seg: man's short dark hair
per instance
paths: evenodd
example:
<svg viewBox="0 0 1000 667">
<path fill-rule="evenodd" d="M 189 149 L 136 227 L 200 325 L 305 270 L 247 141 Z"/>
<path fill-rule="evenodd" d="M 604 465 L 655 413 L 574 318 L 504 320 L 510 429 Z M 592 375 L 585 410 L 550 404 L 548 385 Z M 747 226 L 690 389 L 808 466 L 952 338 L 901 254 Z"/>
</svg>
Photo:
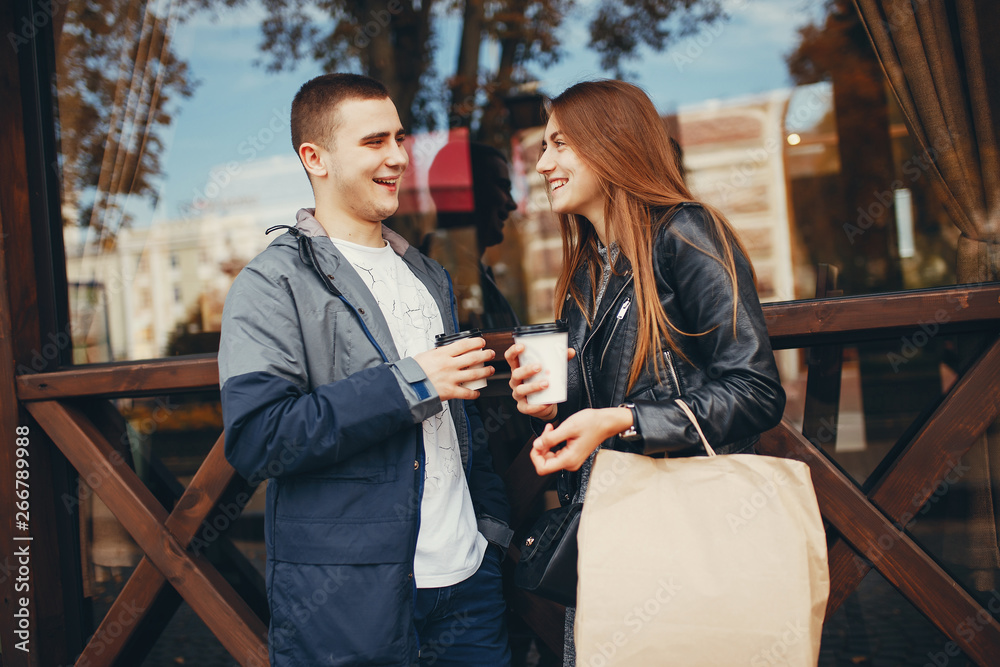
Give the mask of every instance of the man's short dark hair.
<svg viewBox="0 0 1000 667">
<path fill-rule="evenodd" d="M 297 155 L 300 146 L 307 142 L 316 144 L 328 149 L 332 148 L 333 139 L 338 121 L 336 110 L 341 103 L 348 100 L 379 100 L 389 98 L 388 90 L 381 82 L 365 76 L 347 73 L 332 73 L 318 76 L 305 83 L 299 90 L 292 103 L 291 116 L 291 135 L 293 147 Z"/>
<path fill-rule="evenodd" d="M 475 178 L 475 173 L 479 167 L 491 159 L 498 159 L 504 163 L 508 163 L 508 158 L 501 150 L 489 145 L 477 142 L 469 142 L 470 152 L 470 156 L 473 174 Z"/>
</svg>

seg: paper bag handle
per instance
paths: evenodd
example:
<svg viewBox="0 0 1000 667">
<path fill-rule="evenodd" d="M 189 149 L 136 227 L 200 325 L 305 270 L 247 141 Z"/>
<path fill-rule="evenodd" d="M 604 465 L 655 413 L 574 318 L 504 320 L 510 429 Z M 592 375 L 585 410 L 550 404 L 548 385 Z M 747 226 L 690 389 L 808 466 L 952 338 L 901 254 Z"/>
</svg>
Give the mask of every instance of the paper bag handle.
<svg viewBox="0 0 1000 667">
<path fill-rule="evenodd" d="M 694 426 L 709 457 L 713 457 L 717 455 L 715 451 L 709 443 L 703 432 L 697 419 L 690 407 L 680 398 L 674 400 L 680 407 Z"/>
</svg>

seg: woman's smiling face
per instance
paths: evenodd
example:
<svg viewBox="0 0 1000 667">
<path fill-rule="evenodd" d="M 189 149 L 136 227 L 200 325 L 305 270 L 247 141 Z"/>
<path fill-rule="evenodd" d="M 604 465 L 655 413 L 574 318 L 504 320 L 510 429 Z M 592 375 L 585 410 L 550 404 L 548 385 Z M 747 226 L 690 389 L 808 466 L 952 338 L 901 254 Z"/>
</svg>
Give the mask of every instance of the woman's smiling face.
<svg viewBox="0 0 1000 667">
<path fill-rule="evenodd" d="M 603 228 L 605 199 L 598 176 L 594 170 L 581 159 L 560 129 L 557 117 L 553 114 L 548 120 L 543 138 L 541 155 L 536 165 L 536 169 L 547 181 L 551 207 L 554 212 L 564 214 L 574 214 L 584 216 L 596 227 Z"/>
</svg>

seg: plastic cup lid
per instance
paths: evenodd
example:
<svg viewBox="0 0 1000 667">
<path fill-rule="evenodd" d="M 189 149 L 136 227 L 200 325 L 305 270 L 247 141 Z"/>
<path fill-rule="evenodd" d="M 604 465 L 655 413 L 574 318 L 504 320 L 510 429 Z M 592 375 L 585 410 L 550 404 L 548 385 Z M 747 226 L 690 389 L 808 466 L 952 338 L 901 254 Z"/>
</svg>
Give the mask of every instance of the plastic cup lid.
<svg viewBox="0 0 1000 667">
<path fill-rule="evenodd" d="M 560 320 L 555 322 L 530 325 L 526 325 L 515 327 L 513 331 L 513 336 L 522 336 L 539 334 L 560 333 L 568 333 L 568 323 L 564 320 Z"/>
<path fill-rule="evenodd" d="M 480 329 L 472 329 L 449 334 L 443 333 L 435 336 L 435 347 L 439 347 L 466 338 L 483 336 Z"/>
</svg>

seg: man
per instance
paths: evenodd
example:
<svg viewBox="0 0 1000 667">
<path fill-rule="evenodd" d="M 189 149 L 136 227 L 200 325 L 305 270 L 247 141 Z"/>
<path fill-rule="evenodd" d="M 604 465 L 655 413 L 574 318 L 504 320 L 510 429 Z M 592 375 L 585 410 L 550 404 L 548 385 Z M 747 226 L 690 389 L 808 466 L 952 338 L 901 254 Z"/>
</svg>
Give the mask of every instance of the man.
<svg viewBox="0 0 1000 667">
<path fill-rule="evenodd" d="M 479 395 L 460 384 L 492 375 L 492 368 L 473 368 L 494 356 L 477 337 L 434 349 L 434 334 L 456 330 L 453 297 L 446 273 L 380 222 L 397 210 L 399 181 L 408 164 L 399 117 L 382 83 L 358 75 L 332 74 L 313 78 L 300 89 L 291 108 L 292 141 L 313 186 L 316 209 L 298 211 L 297 223 L 242 270 L 226 298 L 219 357 L 227 459 L 248 480 L 269 478 L 265 522 L 270 660 L 274 665 L 505 665 L 509 663 L 499 564 L 511 536 L 504 485 L 491 468 L 484 429 L 471 401 Z"/>
<path fill-rule="evenodd" d="M 472 142 L 470 146 L 477 220 L 477 239 L 480 258 L 480 281 L 483 297 L 483 312 L 480 326 L 487 329 L 510 328 L 520 324 L 509 303 L 497 285 L 492 268 L 481 260 L 487 248 L 501 244 L 504 239 L 504 224 L 511 212 L 517 208 L 511 192 L 512 186 L 509 167 L 505 156 L 498 149 L 482 144 Z"/>
<path fill-rule="evenodd" d="M 497 285 L 492 268 L 481 260 L 487 248 L 501 244 L 504 239 L 504 225 L 510 214 L 517 206 L 511 193 L 512 185 L 507 159 L 498 149 L 478 142 L 456 142 L 439 151 L 429 170 L 431 177 L 454 167 L 454 147 L 469 151 L 473 186 L 474 210 L 459 212 L 449 210 L 443 204 L 442 193 L 432 188 L 431 194 L 438 208 L 437 229 L 450 229 L 460 227 L 475 227 L 482 312 L 473 312 L 468 315 L 470 328 L 499 329 L 513 328 L 520 323 L 515 313 Z M 429 234 L 423 245 L 430 250 L 433 236 Z"/>
</svg>

